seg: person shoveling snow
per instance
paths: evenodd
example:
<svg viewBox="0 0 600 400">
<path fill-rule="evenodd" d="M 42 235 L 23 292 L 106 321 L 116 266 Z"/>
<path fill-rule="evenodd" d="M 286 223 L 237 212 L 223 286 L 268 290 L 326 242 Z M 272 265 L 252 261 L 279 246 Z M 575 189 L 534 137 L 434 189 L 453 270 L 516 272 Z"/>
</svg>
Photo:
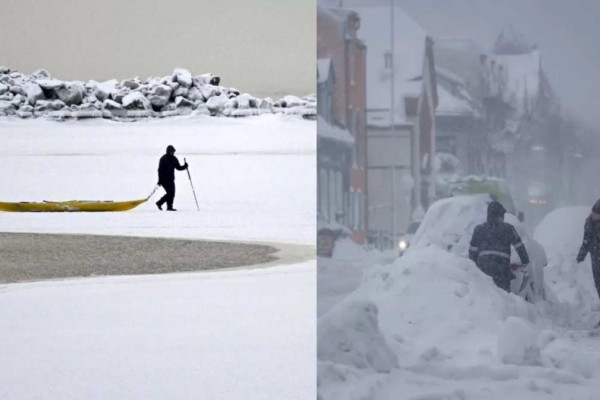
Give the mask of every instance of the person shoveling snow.
<svg viewBox="0 0 600 400">
<path fill-rule="evenodd" d="M 523 267 L 523 271 L 526 271 L 529 263 L 529 257 L 524 245 L 514 226 L 504 222 L 504 216 L 506 209 L 498 201 L 493 201 L 488 205 L 487 214 L 487 222 L 479 225 L 474 230 L 470 245 L 469 254 L 470 259 L 486 274 L 493 278 L 494 284 L 510 293 L 510 283 L 512 279 L 512 273 L 510 265 L 510 257 L 511 245 L 514 246 L 519 255 Z"/>
<path fill-rule="evenodd" d="M 576 260 L 578 264 L 583 262 L 588 253 L 590 254 L 593 276 L 596 289 L 600 299 L 600 199 L 593 206 L 590 214 L 585 221 L 583 242 L 580 247 Z M 595 327 L 600 327 L 600 320 Z"/>
</svg>

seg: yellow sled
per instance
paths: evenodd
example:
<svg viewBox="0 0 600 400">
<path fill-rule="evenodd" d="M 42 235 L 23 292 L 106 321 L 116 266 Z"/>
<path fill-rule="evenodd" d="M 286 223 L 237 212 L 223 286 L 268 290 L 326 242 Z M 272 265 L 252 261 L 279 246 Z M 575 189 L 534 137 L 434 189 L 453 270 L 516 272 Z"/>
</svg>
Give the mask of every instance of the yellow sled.
<svg viewBox="0 0 600 400">
<path fill-rule="evenodd" d="M 145 199 L 115 202 L 111 201 L 81 201 L 77 200 L 57 202 L 52 201 L 34 202 L 0 202 L 0 211 L 19 212 L 104 212 L 127 211 L 132 209 L 147 201 L 153 195 L 156 189 Z"/>
</svg>

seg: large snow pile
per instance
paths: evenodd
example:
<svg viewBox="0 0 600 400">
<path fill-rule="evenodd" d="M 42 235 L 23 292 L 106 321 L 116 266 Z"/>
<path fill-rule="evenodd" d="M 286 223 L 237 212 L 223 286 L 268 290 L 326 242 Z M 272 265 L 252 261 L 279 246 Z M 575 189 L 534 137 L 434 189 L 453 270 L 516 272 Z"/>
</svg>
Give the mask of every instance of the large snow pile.
<svg viewBox="0 0 600 400">
<path fill-rule="evenodd" d="M 321 315 L 342 301 L 345 297 L 359 286 L 364 272 L 374 265 L 390 262 L 395 256 L 391 254 L 383 253 L 375 249 L 369 249 L 354 242 L 347 237 L 336 240 L 332 258 L 319 257 L 318 262 L 318 305 L 317 314 Z"/>
<path fill-rule="evenodd" d="M 220 77 L 211 74 L 193 75 L 187 70 L 180 68 L 175 69 L 171 75 L 160 77 L 151 77 L 145 80 L 134 78 L 121 81 L 113 80 L 98 82 L 64 81 L 52 78 L 47 70 L 39 70 L 29 75 L 0 66 L 0 116 L 14 115 L 23 118 L 47 116 L 59 119 L 76 118 L 134 119 L 152 117 L 164 117 L 176 115 L 199 114 L 238 117 L 268 113 L 278 113 L 299 115 L 312 119 L 316 118 L 316 97 L 313 95 L 302 98 L 290 94 L 276 101 L 269 98 L 261 99 L 235 89 L 220 86 Z"/>
<path fill-rule="evenodd" d="M 558 299 L 570 310 L 568 323 L 575 326 L 580 325 L 584 327 L 593 326 L 600 318 L 600 314 L 591 311 L 600 311 L 598 296 L 594 284 L 591 268 L 590 256 L 588 255 L 583 263 L 577 265 L 576 258 L 583 239 L 583 232 L 585 220 L 590 212 L 590 207 L 567 207 L 555 210 L 548 214 L 540 223 L 535 230 L 534 236 L 546 249 L 548 257 L 548 266 L 545 271 L 547 285 L 551 287 Z"/>
<path fill-rule="evenodd" d="M 435 245 L 416 248 L 392 264 L 372 267 L 366 274 L 359 288 L 340 304 L 332 308 L 318 319 L 318 389 L 322 400 L 343 399 L 457 399 L 480 398 L 498 399 L 513 398 L 563 398 L 591 393 L 592 388 L 598 389 L 599 383 L 595 380 L 598 355 L 588 354 L 574 348 L 568 338 L 549 328 L 551 315 L 545 305 L 534 305 L 501 290 L 469 260 L 446 251 Z"/>
</svg>

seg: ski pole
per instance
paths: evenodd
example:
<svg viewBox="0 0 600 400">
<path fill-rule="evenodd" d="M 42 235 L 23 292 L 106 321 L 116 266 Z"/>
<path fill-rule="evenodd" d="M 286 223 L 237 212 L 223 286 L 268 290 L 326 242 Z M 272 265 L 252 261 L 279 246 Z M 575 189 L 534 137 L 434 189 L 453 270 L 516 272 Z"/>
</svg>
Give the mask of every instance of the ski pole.
<svg viewBox="0 0 600 400">
<path fill-rule="evenodd" d="M 199 210 L 200 212 L 195 191 L 191 177 L 189 170 L 189 164 L 188 167 L 186 170 L 189 178 L 193 193 L 195 201 L 197 208 L 198 212 Z M 187 165 L 187 161 L 186 158 L 184 158 L 184 161 Z"/>
</svg>

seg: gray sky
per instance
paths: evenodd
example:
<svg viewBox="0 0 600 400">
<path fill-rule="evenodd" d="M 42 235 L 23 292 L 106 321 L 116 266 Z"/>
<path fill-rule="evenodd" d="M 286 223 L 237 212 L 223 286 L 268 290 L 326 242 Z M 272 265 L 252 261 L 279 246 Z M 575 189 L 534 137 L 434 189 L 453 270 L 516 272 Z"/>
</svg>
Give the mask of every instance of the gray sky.
<svg viewBox="0 0 600 400">
<path fill-rule="evenodd" d="M 222 85 L 249 92 L 258 96 L 293 94 L 303 95 L 315 92 L 316 16 L 316 2 L 309 0 L 172 0 L 168 1 L 148 0 L 0 0 L 0 64 L 28 73 L 40 68 L 47 68 L 56 79 L 78 80 L 160 76 L 170 74 L 175 67 L 187 68 L 194 74 L 210 72 L 222 76 Z"/>
<path fill-rule="evenodd" d="M 518 33 L 523 34 L 531 44 L 537 44 L 542 52 L 543 66 L 553 86 L 560 97 L 564 107 L 600 129 L 600 115 L 597 97 L 600 92 L 600 54 L 598 40 L 600 36 L 600 1 L 594 0 L 433 0 L 396 0 L 399 5 L 425 28 L 433 37 L 448 36 L 470 38 L 479 43 L 484 49 L 491 50 L 494 41 L 502 28 L 512 25 Z"/>
</svg>

